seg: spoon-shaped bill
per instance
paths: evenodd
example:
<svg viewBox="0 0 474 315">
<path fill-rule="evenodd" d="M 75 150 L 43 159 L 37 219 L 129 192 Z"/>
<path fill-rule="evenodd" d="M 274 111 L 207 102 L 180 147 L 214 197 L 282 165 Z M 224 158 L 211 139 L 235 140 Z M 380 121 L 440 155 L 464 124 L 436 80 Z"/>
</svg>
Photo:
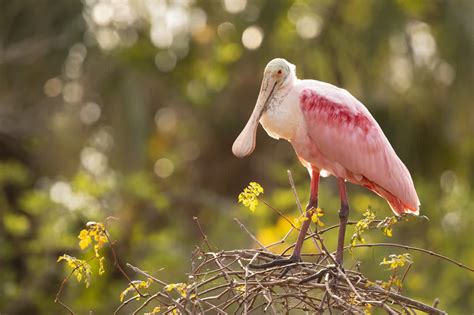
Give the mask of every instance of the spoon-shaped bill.
<svg viewBox="0 0 474 315">
<path fill-rule="evenodd" d="M 232 149 L 233 154 L 240 159 L 249 155 L 254 151 L 256 144 L 256 133 L 259 121 L 260 114 L 257 110 L 257 106 L 253 112 L 246 125 L 233 144 Z"/>
<path fill-rule="evenodd" d="M 233 144 L 232 149 L 233 154 L 238 158 L 242 158 L 247 156 L 251 154 L 255 148 L 256 144 L 256 133 L 259 121 L 265 109 L 267 104 L 271 98 L 275 89 L 276 84 L 272 84 L 273 86 L 271 90 L 268 88 L 263 88 L 270 86 L 264 82 L 261 89 L 260 93 L 258 97 L 256 105 L 247 123 L 242 131 Z"/>
</svg>

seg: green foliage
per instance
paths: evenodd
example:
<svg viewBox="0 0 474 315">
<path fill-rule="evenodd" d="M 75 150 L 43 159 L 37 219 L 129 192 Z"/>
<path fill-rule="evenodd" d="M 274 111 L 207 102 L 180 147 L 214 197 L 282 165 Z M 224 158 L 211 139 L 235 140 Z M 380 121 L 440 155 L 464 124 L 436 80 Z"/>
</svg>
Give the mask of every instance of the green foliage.
<svg viewBox="0 0 474 315">
<path fill-rule="evenodd" d="M 75 275 L 78 282 L 84 281 L 87 288 L 91 284 L 92 269 L 89 263 L 92 259 L 97 259 L 99 264 L 98 274 L 102 276 L 105 272 L 104 263 L 105 257 L 102 256 L 99 251 L 108 241 L 107 232 L 103 223 L 92 222 L 88 222 L 85 229 L 81 230 L 78 236 L 80 249 L 84 250 L 93 244 L 94 252 L 94 256 L 85 260 L 82 260 L 65 254 L 58 257 L 57 262 L 65 261 L 72 270 L 71 275 Z M 67 283 L 69 276 L 65 280 Z"/>
<path fill-rule="evenodd" d="M 0 162 L 0 186 L 4 186 L 7 183 L 13 184 L 20 185 L 26 184 L 29 178 L 29 173 L 25 166 L 18 162 L 14 161 L 8 161 L 6 162 Z"/>
<path fill-rule="evenodd" d="M 49 196 L 46 192 L 38 190 L 31 190 L 25 192 L 20 200 L 20 206 L 22 210 L 33 215 L 41 215 L 42 211 L 47 211 L 53 204 Z"/>
<path fill-rule="evenodd" d="M 388 237 L 392 237 L 393 235 L 393 228 L 392 230 L 393 225 L 397 223 L 398 221 L 396 217 L 387 217 L 387 218 L 377 225 L 377 227 L 381 227 L 382 229 L 383 234 Z"/>
<path fill-rule="evenodd" d="M 64 254 L 58 257 L 57 262 L 61 262 L 62 261 L 66 262 L 68 267 L 72 269 L 72 274 L 75 275 L 78 282 L 84 281 L 86 287 L 89 287 L 91 282 L 91 277 L 92 273 L 90 264 L 85 260 L 78 259 L 75 257 Z"/>
<path fill-rule="evenodd" d="M 409 253 L 405 253 L 405 254 L 396 255 L 394 254 L 390 255 L 388 259 L 384 257 L 383 261 L 379 264 L 382 265 L 387 265 L 389 266 L 389 270 L 394 270 L 398 268 L 403 267 L 407 264 L 412 264 L 413 262 L 410 254 Z"/>
<path fill-rule="evenodd" d="M 100 197 L 106 193 L 110 191 L 110 187 L 108 187 L 106 181 L 100 181 L 96 179 L 90 174 L 83 171 L 79 171 L 74 177 L 71 182 L 73 188 L 78 191 L 82 192 L 95 197 Z"/>
<path fill-rule="evenodd" d="M 351 238 L 351 245 L 354 246 L 357 242 L 364 243 L 366 242 L 362 236 L 362 235 L 365 231 L 369 229 L 370 224 L 374 221 L 376 217 L 374 212 L 369 208 L 363 213 L 363 219 L 359 220 L 356 224 L 355 229 L 355 231 Z"/>
<path fill-rule="evenodd" d="M 11 234 L 15 236 L 23 236 L 28 233 L 29 227 L 30 229 L 31 224 L 27 216 L 26 216 L 19 214 L 12 214 L 8 213 L 4 215 L 3 220 L 4 226 L 6 230 L 7 231 Z"/>
<path fill-rule="evenodd" d="M 231 219 L 237 215 L 264 242 L 280 240 L 291 224 L 270 211 L 243 212 L 234 205 L 235 196 L 251 177 L 264 184 L 268 201 L 291 219 L 297 214 L 285 171 L 292 169 L 300 198 L 305 202 L 309 187 L 308 174 L 295 157 L 289 144 L 258 134 L 258 146 L 250 159 L 236 160 L 229 149 L 254 106 L 265 64 L 273 57 L 285 57 L 297 66 L 298 77 L 327 81 L 347 89 L 367 106 L 413 177 L 421 202 L 421 214 L 430 216 L 430 221 L 414 221 L 398 225 L 394 234 L 393 218 L 382 225 L 362 222 L 351 243 L 385 241 L 391 233 L 390 241 L 434 250 L 467 263 L 474 261 L 471 233 L 474 222 L 474 141 L 472 123 L 473 22 L 471 1 L 289 1 L 246 1 L 246 7 L 239 13 L 229 13 L 221 1 L 169 1 L 156 13 L 156 6 L 138 6 L 124 2 L 107 2 L 105 9 L 114 16 L 96 23 L 98 1 L 44 1 L 40 6 L 34 1 L 6 1 L 1 10 L 0 97 L 0 188 L 0 308 L 4 314 L 54 314 L 59 312 L 50 295 L 50 286 L 63 277 L 61 267 L 52 272 L 50 266 L 59 253 L 77 251 L 77 227 L 88 221 L 102 221 L 109 216 L 120 218 L 112 234 L 121 241 L 120 250 L 131 260 L 149 270 L 166 267 L 165 280 L 175 282 L 188 268 L 188 260 L 197 238 L 190 217 L 199 215 L 206 233 L 224 249 L 250 246 Z M 432 257 L 425 257 L 422 267 L 414 265 L 404 284 L 405 294 L 428 301 L 437 295 L 450 313 L 463 314 L 474 308 L 474 279 L 459 269 L 438 264 Z M 104 298 L 104 293 L 121 294 L 114 275 L 107 271 L 99 284 L 84 290 L 70 285 L 67 303 L 80 313 L 108 314 L 117 301 Z M 351 220 L 364 220 L 359 211 L 370 205 L 378 215 L 389 215 L 390 208 L 376 195 L 352 186 L 350 190 Z M 194 24 L 177 28 L 171 44 L 157 46 L 153 23 L 158 15 L 167 20 L 177 12 L 193 14 L 183 19 Z M 321 179 L 319 205 L 325 209 L 324 225 L 337 225 L 338 193 L 331 179 Z M 353 250 L 351 263 L 363 262 L 361 270 L 379 279 L 383 270 L 364 267 L 393 253 L 384 249 Z M 258 26 L 264 35 L 260 48 L 251 51 L 242 44 L 242 34 L 250 26 Z M 168 174 L 156 172 L 156 161 L 165 158 L 168 162 Z M 335 238 L 327 236 L 328 248 L 335 249 Z M 95 239 L 86 249 L 94 256 Z M 100 260 L 96 258 L 90 263 L 93 273 Z M 315 37 L 300 36 L 313 28 Z M 305 244 L 305 251 L 314 252 L 314 247 Z"/>
<path fill-rule="evenodd" d="M 388 270 L 393 271 L 388 281 L 382 281 L 381 286 L 387 290 L 389 290 L 394 287 L 398 288 L 399 291 L 402 288 L 404 279 L 408 271 L 407 268 L 404 275 L 402 279 L 396 272 L 403 267 L 407 266 L 409 268 L 413 263 L 412 257 L 409 253 L 399 254 L 400 255 L 393 254 L 389 255 L 389 260 L 385 256 L 380 264 L 380 265 L 384 266 L 388 266 Z"/>
</svg>

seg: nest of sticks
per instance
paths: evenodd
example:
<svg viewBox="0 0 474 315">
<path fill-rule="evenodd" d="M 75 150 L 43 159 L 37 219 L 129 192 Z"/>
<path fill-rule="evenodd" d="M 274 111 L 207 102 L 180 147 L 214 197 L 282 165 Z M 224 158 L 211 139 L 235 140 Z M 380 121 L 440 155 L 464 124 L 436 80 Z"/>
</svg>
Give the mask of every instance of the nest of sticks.
<svg viewBox="0 0 474 315">
<path fill-rule="evenodd" d="M 162 286 L 162 290 L 153 295 L 145 297 L 145 300 L 133 314 L 137 314 L 151 305 L 160 305 L 159 311 L 165 314 L 295 314 L 307 312 L 311 314 L 371 314 L 378 308 L 389 314 L 419 314 L 420 311 L 429 314 L 447 314 L 434 305 L 428 305 L 402 295 L 397 288 L 384 288 L 377 281 L 373 282 L 356 270 L 342 269 L 335 265 L 334 255 L 328 252 L 320 236 L 320 232 L 314 232 L 309 236 L 322 250 L 316 254 L 303 254 L 304 261 L 285 266 L 278 266 L 261 270 L 250 267 L 252 266 L 267 263 L 282 257 L 270 252 L 267 247 L 262 246 L 257 249 L 246 249 L 222 251 L 212 250 L 205 234 L 203 234 L 204 243 L 193 252 L 192 267 L 187 283 L 171 284 L 166 283 L 132 265 L 126 264 L 130 268 Z M 242 223 L 236 220 L 242 229 L 254 238 Z M 286 267 L 291 267 L 288 273 L 283 272 Z M 285 253 L 293 247 L 289 246 Z"/>
<path fill-rule="evenodd" d="M 373 314 L 378 309 L 387 314 L 448 314 L 437 308 L 438 299 L 431 305 L 426 304 L 402 295 L 400 291 L 401 286 L 384 285 L 383 281 L 371 281 L 356 269 L 343 269 L 336 263 L 334 253 L 329 252 L 322 237 L 325 232 L 338 229 L 339 225 L 332 226 L 318 231 L 311 230 L 304 240 L 311 240 L 318 250 L 316 254 L 302 254 L 303 260 L 289 265 L 260 269 L 254 267 L 281 258 L 288 258 L 295 244 L 290 244 L 280 256 L 271 252 L 270 248 L 276 245 L 286 243 L 289 235 L 297 229 L 294 225 L 279 242 L 265 246 L 237 219 L 234 219 L 243 231 L 259 246 L 255 249 L 244 249 L 219 251 L 211 246 L 196 216 L 195 220 L 204 242 L 194 251 L 187 283 L 166 283 L 134 266 L 127 264 L 129 268 L 161 286 L 161 290 L 152 295 L 139 295 L 145 299 L 132 314 L 137 314 L 152 305 L 157 305 L 150 314 L 260 314 L 264 313 L 275 314 Z M 394 247 L 422 252 L 454 264 L 473 273 L 472 268 L 444 256 L 425 249 L 390 243 L 378 243 L 376 244 L 357 244 L 352 247 Z M 304 213 L 296 191 L 291 173 L 288 171 L 290 182 L 300 214 Z M 116 312 L 135 300 L 136 296 L 124 302 Z M 284 218 L 282 213 L 264 201 L 263 202 Z M 373 220 L 370 224 L 381 225 L 384 220 Z M 401 280 L 402 283 L 408 271 L 409 266 Z M 347 224 L 355 224 L 358 222 L 350 221 Z"/>
<path fill-rule="evenodd" d="M 341 270 L 332 264 L 332 259 L 325 254 L 317 255 L 316 261 L 295 263 L 285 276 L 281 276 L 285 266 L 280 266 L 262 270 L 249 269 L 250 264 L 266 263 L 280 257 L 262 249 L 233 250 L 216 252 L 207 251 L 197 248 L 193 258 L 193 269 L 188 278 L 188 282 L 175 292 L 167 289 L 171 286 L 133 266 L 127 266 L 163 285 L 163 290 L 147 298 L 136 311 L 137 313 L 150 303 L 157 300 L 165 313 L 194 314 L 285 314 L 303 312 L 326 314 L 370 314 L 376 307 L 390 314 L 416 314 L 420 311 L 430 314 L 446 314 L 444 311 L 401 295 L 396 290 L 386 289 L 370 281 L 362 274 L 353 270 Z M 325 271 L 319 279 L 307 280 L 321 270 Z"/>
</svg>

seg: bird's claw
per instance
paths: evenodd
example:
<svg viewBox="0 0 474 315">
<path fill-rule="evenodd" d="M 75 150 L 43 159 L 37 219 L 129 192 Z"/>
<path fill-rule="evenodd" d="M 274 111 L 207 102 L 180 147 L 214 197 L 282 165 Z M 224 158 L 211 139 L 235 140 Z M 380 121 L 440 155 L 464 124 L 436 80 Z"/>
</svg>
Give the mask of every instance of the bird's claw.
<svg viewBox="0 0 474 315">
<path fill-rule="evenodd" d="M 288 266 L 286 265 L 296 264 L 299 262 L 301 262 L 301 258 L 297 256 L 292 256 L 289 258 L 279 258 L 272 261 L 268 263 L 260 264 L 249 264 L 249 267 L 253 269 L 266 269 L 274 267 L 282 266 L 286 266 L 281 273 L 280 276 L 281 277 L 285 276 L 288 272 L 293 266 Z"/>
<path fill-rule="evenodd" d="M 319 283 L 320 283 L 323 277 L 327 274 L 328 274 L 332 277 L 336 277 L 338 273 L 338 269 L 336 265 L 328 265 L 328 266 L 320 270 L 316 273 L 303 279 L 298 284 L 302 284 L 315 280 Z M 342 272 L 345 270 L 341 268 Z"/>
</svg>

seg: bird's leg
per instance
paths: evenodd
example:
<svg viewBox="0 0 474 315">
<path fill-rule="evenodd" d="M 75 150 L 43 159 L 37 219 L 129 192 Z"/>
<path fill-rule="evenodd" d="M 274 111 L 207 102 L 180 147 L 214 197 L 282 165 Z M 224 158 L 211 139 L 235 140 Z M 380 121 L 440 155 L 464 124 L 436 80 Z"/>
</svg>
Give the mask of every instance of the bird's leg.
<svg viewBox="0 0 474 315">
<path fill-rule="evenodd" d="M 338 183 L 341 201 L 341 208 L 339 212 L 340 226 L 339 225 L 338 241 L 336 253 L 336 261 L 342 268 L 343 260 L 344 243 L 346 227 L 348 219 L 349 213 L 349 207 L 347 197 L 347 193 L 345 184 L 345 180 L 342 178 L 338 178 Z"/>
<path fill-rule="evenodd" d="M 337 265 L 328 265 L 327 267 L 320 270 L 316 273 L 308 277 L 301 280 L 299 284 L 303 284 L 313 280 L 315 280 L 319 283 L 328 272 L 332 276 L 336 275 L 338 271 L 337 264 L 342 270 L 344 243 L 346 227 L 348 219 L 349 209 L 347 198 L 347 194 L 345 184 L 345 180 L 341 178 L 338 178 L 338 184 L 340 193 L 341 203 L 341 208 L 339 212 L 340 224 L 338 237 L 338 241 L 336 253 L 336 261 Z"/>
<path fill-rule="evenodd" d="M 250 267 L 256 269 L 264 269 L 273 267 L 278 266 L 283 266 L 299 262 L 301 261 L 301 251 L 311 220 L 312 211 L 311 210 L 317 208 L 318 202 L 318 190 L 320 173 L 313 170 L 312 173 L 311 180 L 310 199 L 306 209 L 305 215 L 307 219 L 303 221 L 292 255 L 288 258 L 284 258 L 276 259 L 268 263 L 258 265 L 250 264 Z M 288 272 L 290 268 L 288 267 L 283 270 L 282 275 L 283 276 Z"/>
<path fill-rule="evenodd" d="M 312 213 L 310 210 L 318 208 L 318 190 L 320 173 L 313 170 L 312 173 L 311 180 L 310 199 L 308 204 L 306 208 L 306 214 L 305 212 L 306 219 L 303 223 L 301 227 L 293 253 L 291 257 L 300 261 L 301 259 L 301 249 L 309 227 L 311 221 L 311 217 Z"/>
</svg>

